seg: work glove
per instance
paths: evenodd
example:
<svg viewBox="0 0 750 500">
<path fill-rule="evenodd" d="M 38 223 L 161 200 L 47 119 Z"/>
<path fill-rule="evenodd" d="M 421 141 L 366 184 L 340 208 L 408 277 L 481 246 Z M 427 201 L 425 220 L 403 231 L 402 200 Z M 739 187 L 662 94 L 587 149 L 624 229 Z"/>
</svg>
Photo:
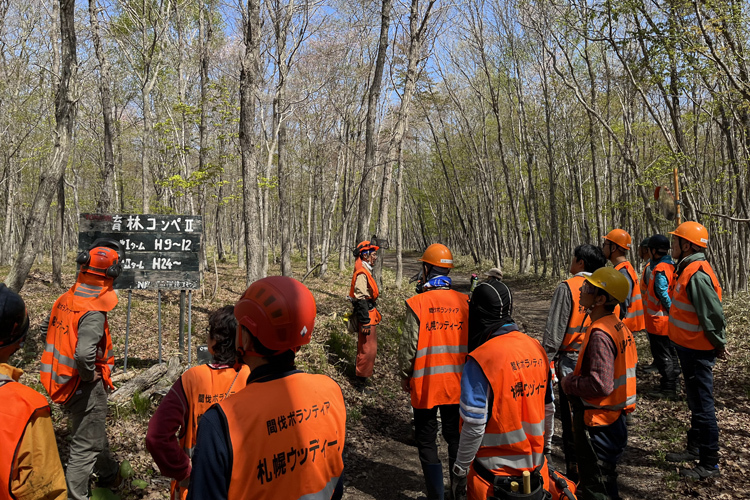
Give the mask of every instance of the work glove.
<svg viewBox="0 0 750 500">
<path fill-rule="evenodd" d="M 360 299 L 353 302 L 354 313 L 357 319 L 358 324 L 363 326 L 369 324 L 370 322 L 369 307 L 368 309 L 367 301 L 363 299 Z"/>
<path fill-rule="evenodd" d="M 367 325 L 361 325 L 360 329 L 361 333 L 365 336 L 369 336 L 371 332 L 371 329 L 369 324 Z"/>
<path fill-rule="evenodd" d="M 454 476 L 454 480 L 451 486 L 453 500 L 467 500 L 467 476 L 462 477 Z"/>
</svg>

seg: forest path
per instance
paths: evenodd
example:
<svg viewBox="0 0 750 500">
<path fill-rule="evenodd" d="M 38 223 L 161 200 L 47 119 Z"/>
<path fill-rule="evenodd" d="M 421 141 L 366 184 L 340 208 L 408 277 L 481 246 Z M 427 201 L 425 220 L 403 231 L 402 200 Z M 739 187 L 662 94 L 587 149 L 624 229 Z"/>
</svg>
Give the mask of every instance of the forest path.
<svg viewBox="0 0 750 500">
<path fill-rule="evenodd" d="M 384 366 L 379 354 L 375 375 L 377 392 L 371 396 L 355 396 L 361 404 L 361 412 L 350 418 L 346 458 L 346 485 L 344 498 L 350 500 L 395 500 L 424 498 L 424 482 L 413 434 L 408 396 L 401 391 L 396 377 L 391 375 L 396 367 Z M 673 498 L 664 483 L 665 471 L 660 466 L 654 451 L 650 451 L 647 429 L 654 425 L 652 412 L 645 413 L 636 411 L 633 425 L 629 428 L 630 440 L 619 468 L 621 495 L 623 499 Z M 513 317 L 522 329 L 531 336 L 541 340 L 545 325 L 553 287 L 531 277 L 505 279 L 512 292 L 515 303 Z M 555 427 L 557 435 L 553 439 L 552 465 L 565 472 L 560 438 L 561 425 L 558 412 Z M 419 271 L 418 254 L 404 256 L 404 275 L 406 279 Z M 438 444 L 444 471 L 444 482 L 448 483 L 447 445 L 439 434 Z M 468 293 L 469 275 L 455 273 L 453 280 L 454 288 Z M 395 261 L 387 256 L 384 267 L 395 268 Z"/>
</svg>

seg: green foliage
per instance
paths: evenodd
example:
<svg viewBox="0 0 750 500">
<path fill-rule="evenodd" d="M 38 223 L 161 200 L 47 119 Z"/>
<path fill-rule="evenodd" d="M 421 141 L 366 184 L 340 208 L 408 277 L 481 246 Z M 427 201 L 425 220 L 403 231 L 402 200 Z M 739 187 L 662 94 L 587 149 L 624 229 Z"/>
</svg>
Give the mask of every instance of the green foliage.
<svg viewBox="0 0 750 500">
<path fill-rule="evenodd" d="M 133 393 L 132 402 L 132 407 L 135 414 L 139 416 L 144 417 L 148 415 L 150 411 L 151 407 L 151 401 L 149 397 L 144 396 L 139 392 Z"/>
</svg>

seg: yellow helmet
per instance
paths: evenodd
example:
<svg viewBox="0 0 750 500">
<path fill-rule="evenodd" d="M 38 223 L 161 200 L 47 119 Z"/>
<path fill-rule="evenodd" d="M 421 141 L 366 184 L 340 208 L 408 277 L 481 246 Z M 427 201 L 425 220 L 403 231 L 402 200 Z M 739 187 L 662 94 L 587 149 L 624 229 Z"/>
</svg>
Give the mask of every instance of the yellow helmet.
<svg viewBox="0 0 750 500">
<path fill-rule="evenodd" d="M 629 291 L 629 285 L 627 280 L 623 274 L 613 268 L 607 267 L 603 267 L 596 270 L 589 276 L 585 280 L 594 286 L 603 290 L 620 303 L 626 301 Z"/>
</svg>

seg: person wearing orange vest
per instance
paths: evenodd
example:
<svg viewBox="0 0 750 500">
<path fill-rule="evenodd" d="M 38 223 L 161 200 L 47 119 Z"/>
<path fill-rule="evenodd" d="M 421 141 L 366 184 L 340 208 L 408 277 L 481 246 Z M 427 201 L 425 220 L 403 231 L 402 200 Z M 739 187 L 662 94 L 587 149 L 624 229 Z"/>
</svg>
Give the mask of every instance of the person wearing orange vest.
<svg viewBox="0 0 750 500">
<path fill-rule="evenodd" d="M 652 256 L 651 265 L 651 275 L 649 279 L 646 296 L 646 327 L 654 361 L 660 374 L 660 390 L 652 391 L 647 395 L 652 398 L 678 400 L 678 389 L 679 364 L 677 353 L 668 336 L 668 320 L 671 301 L 668 292 L 672 285 L 674 274 L 674 264 L 669 254 L 670 242 L 664 235 L 658 234 L 651 237 L 649 245 Z"/>
<path fill-rule="evenodd" d="M 378 310 L 376 301 L 379 295 L 378 285 L 372 275 L 372 268 L 377 258 L 379 247 L 366 240 L 358 244 L 354 252 L 356 259 L 349 294 L 349 298 L 353 306 L 352 320 L 356 321 L 356 330 L 358 334 L 357 353 L 355 364 L 355 372 L 357 379 L 357 385 L 362 392 L 371 393 L 372 389 L 369 385 L 369 378 L 373 375 L 375 358 L 377 353 L 377 339 L 376 326 L 381 322 L 381 316 Z"/>
<path fill-rule="evenodd" d="M 598 269 L 605 266 L 607 261 L 600 247 L 583 243 L 574 249 L 569 271 L 573 276 L 558 285 L 552 298 L 542 343 L 550 362 L 554 362 L 556 377 L 560 379 L 574 370 L 578 358 L 578 354 L 589 319 L 579 304 L 579 290 L 585 278 Z M 577 463 L 572 428 L 572 417 L 567 396 L 563 388 L 559 386 L 558 408 L 562 425 L 562 437 L 566 468 L 566 476 L 575 481 L 578 480 Z M 554 404 L 548 404 L 546 411 L 547 430 L 545 434 L 546 446 L 545 454 L 549 454 L 552 436 L 554 432 Z"/>
<path fill-rule="evenodd" d="M 92 472 L 96 469 L 99 486 L 117 485 L 119 478 L 119 466 L 110 453 L 106 429 L 108 389 L 115 389 L 111 379 L 111 372 L 114 366 L 114 354 L 107 315 L 119 302 L 112 283 L 122 272 L 122 251 L 118 241 L 99 239 L 87 250 L 82 252 L 75 258 L 80 267 L 75 284 L 54 303 L 49 319 L 41 330 L 46 336 L 46 347 L 41 359 L 40 376 L 42 384 L 53 401 L 64 406 L 72 420 L 72 431 L 66 473 L 69 498 L 75 500 L 88 499 L 89 483 Z"/>
<path fill-rule="evenodd" d="M 676 273 L 671 294 L 672 303 L 669 311 L 668 334 L 676 349 L 684 378 L 688 405 L 691 412 L 691 424 L 687 434 L 687 450 L 683 453 L 667 453 L 666 460 L 676 462 L 700 460 L 694 468 L 682 468 L 679 475 L 695 479 L 702 479 L 719 476 L 719 432 L 715 411 L 713 389 L 713 368 L 717 358 L 724 360 L 730 356 L 726 346 L 726 325 L 722 304 L 722 290 L 713 269 L 706 259 L 704 251 L 707 247 L 709 236 L 705 226 L 693 221 L 686 221 L 674 230 L 671 247 L 672 256 L 676 261 Z"/>
<path fill-rule="evenodd" d="M 540 499 L 545 498 L 549 485 L 549 475 L 544 452 L 545 406 L 553 400 L 551 373 L 546 353 L 538 341 L 521 332 L 512 318 L 513 298 L 510 289 L 500 280 L 489 280 L 478 285 L 472 295 L 469 310 L 469 321 L 472 332 L 479 334 L 480 345 L 469 353 L 461 380 L 460 414 L 462 421 L 459 447 L 453 472 L 457 479 L 453 485 L 454 499 L 484 500 L 490 497 Z M 511 482 L 523 485 L 523 474 L 527 470 L 531 475 L 530 495 L 518 496 L 523 490 L 511 496 Z"/>
<path fill-rule="evenodd" d="M 18 382 L 23 371 L 8 364 L 10 357 L 24 345 L 29 328 L 29 319 L 23 299 L 4 284 L 0 284 L 0 402 L 0 472 L 0 498 L 22 500 L 65 500 L 67 496 L 65 478 L 59 456 L 51 418 L 51 411 L 46 399 L 40 393 Z"/>
<path fill-rule="evenodd" d="M 346 409 L 341 389 L 332 379 L 324 375 L 305 373 L 295 368 L 295 356 L 300 347 L 310 342 L 316 314 L 316 305 L 312 294 L 301 282 L 288 277 L 274 276 L 261 279 L 250 285 L 235 306 L 234 313 L 238 323 L 236 342 L 238 354 L 251 371 L 245 388 L 211 407 L 203 416 L 199 424 L 187 499 L 272 500 L 319 500 L 340 499 L 343 494 L 343 453 L 346 436 Z"/>
<path fill-rule="evenodd" d="M 414 416 L 415 436 L 429 500 L 444 499 L 443 471 L 437 450 L 438 410 L 440 414 L 442 435 L 448 444 L 449 471 L 455 461 L 459 440 L 459 420 L 460 380 L 466 357 L 469 331 L 468 318 L 468 295 L 451 290 L 451 279 L 447 275 L 453 267 L 452 253 L 444 244 L 431 244 L 419 259 L 422 263 L 422 279 L 418 288 L 421 292 L 406 300 L 406 317 L 399 348 L 399 373 L 404 391 L 410 393 Z"/>
<path fill-rule="evenodd" d="M 235 369 L 236 361 L 235 339 L 237 327 L 233 306 L 229 305 L 216 310 L 209 316 L 208 337 L 208 349 L 213 358 L 212 362 L 190 368 L 178 379 L 164 398 L 150 420 L 146 437 L 146 446 L 163 475 L 171 477 L 170 500 L 184 500 L 187 496 L 191 466 L 190 460 L 194 452 L 198 423 L 205 412 L 215 403 L 220 402 L 244 388 L 250 372 L 247 365 L 241 365 L 239 370 Z"/>
<path fill-rule="evenodd" d="M 627 444 L 626 414 L 635 410 L 637 349 L 633 335 L 624 323 L 614 314 L 615 307 L 627 298 L 629 291 L 629 282 L 621 273 L 611 268 L 603 268 L 596 271 L 583 282 L 580 292 L 580 304 L 589 314 L 591 321 L 584 338 L 575 370 L 560 380 L 560 386 L 569 396 L 574 412 L 574 431 L 580 475 L 578 495 L 580 499 L 619 500 L 616 466 Z"/>
<path fill-rule="evenodd" d="M 647 237 L 642 240 L 639 247 L 639 256 L 643 264 L 639 283 L 645 311 L 646 305 L 646 299 L 648 292 L 648 286 L 651 273 L 651 252 L 649 246 L 649 242 L 650 238 Z M 650 351 L 652 355 L 652 360 L 651 364 L 647 365 L 642 368 L 643 372 L 647 374 L 659 372 L 654 360 L 654 349 L 651 343 L 650 337 L 647 335 Z M 643 319 L 647 321 L 645 315 Z M 641 369 L 641 365 L 639 363 L 639 369 Z"/>
<path fill-rule="evenodd" d="M 602 248 L 605 256 L 613 265 L 615 269 L 623 274 L 629 283 L 629 293 L 624 302 L 620 304 L 620 318 L 631 332 L 641 331 L 645 329 L 645 324 L 643 302 L 637 275 L 633 266 L 627 259 L 627 252 L 631 249 L 632 240 L 630 234 L 621 229 L 614 229 L 605 236 Z"/>
</svg>

